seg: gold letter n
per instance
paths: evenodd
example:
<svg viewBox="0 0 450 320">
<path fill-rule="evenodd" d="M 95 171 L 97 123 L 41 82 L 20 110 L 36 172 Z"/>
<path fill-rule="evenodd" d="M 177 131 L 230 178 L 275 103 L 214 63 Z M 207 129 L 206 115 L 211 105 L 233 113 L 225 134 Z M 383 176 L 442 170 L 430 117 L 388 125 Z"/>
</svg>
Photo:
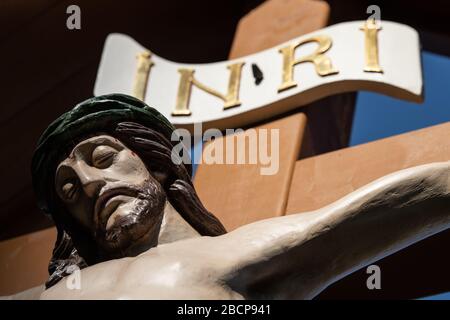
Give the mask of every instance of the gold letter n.
<svg viewBox="0 0 450 320">
<path fill-rule="evenodd" d="M 202 90 L 223 100 L 224 104 L 223 108 L 226 109 L 238 106 L 242 103 L 239 100 L 239 91 L 241 74 L 241 70 L 244 63 L 240 62 L 226 66 L 230 71 L 227 94 L 225 95 L 215 90 L 204 85 L 194 78 L 194 74 L 195 70 L 182 68 L 177 71 L 180 73 L 180 79 L 175 109 L 174 109 L 171 116 L 188 116 L 192 114 L 189 108 L 189 103 L 192 87 L 193 85 Z"/>
</svg>

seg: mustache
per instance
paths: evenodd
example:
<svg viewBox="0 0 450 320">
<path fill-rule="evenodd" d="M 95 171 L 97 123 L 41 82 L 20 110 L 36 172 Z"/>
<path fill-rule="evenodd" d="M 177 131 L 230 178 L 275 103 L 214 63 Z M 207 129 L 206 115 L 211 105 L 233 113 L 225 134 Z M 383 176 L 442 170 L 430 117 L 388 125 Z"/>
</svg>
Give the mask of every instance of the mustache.
<svg viewBox="0 0 450 320">
<path fill-rule="evenodd" d="M 106 250 L 111 255 L 118 257 L 127 256 L 127 249 L 139 243 L 142 238 L 159 228 L 162 221 L 163 213 L 167 197 L 165 191 L 157 181 L 146 180 L 142 185 L 127 186 L 123 186 L 106 191 L 104 196 L 106 200 L 102 200 L 104 203 L 113 196 L 125 191 L 133 195 L 136 199 L 135 205 L 127 215 L 116 218 L 112 227 L 106 230 L 106 222 L 97 224 L 95 237 L 102 248 Z"/>
<path fill-rule="evenodd" d="M 143 186 L 132 185 L 128 185 L 120 184 L 122 185 L 112 186 L 101 190 L 97 199 L 94 206 L 94 222 L 97 228 L 103 221 L 100 215 L 109 199 L 119 195 L 123 195 L 133 197 L 137 197 L 142 191 Z"/>
</svg>

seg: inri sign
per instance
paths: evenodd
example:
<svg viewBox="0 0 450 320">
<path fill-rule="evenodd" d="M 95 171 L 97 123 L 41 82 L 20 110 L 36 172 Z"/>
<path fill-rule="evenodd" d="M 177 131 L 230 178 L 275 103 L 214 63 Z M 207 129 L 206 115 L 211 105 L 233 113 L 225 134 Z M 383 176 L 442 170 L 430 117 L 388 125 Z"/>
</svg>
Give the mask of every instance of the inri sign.
<svg viewBox="0 0 450 320">
<path fill-rule="evenodd" d="M 169 61 L 152 53 L 129 37 L 121 34 L 110 34 L 106 41 L 94 90 L 95 95 L 111 93 L 124 93 L 138 97 L 164 114 L 171 122 L 179 127 L 191 128 L 192 124 L 202 122 L 204 128 L 215 127 L 220 129 L 241 127 L 246 124 L 279 114 L 326 96 L 346 91 L 369 90 L 416 102 L 422 102 L 422 81 L 419 38 L 417 32 L 409 26 L 383 20 L 382 24 L 369 20 L 341 23 L 291 40 L 276 47 L 234 60 L 204 64 L 183 64 Z M 262 72 L 264 79 L 260 82 L 256 81 L 251 66 L 256 65 Z"/>
</svg>

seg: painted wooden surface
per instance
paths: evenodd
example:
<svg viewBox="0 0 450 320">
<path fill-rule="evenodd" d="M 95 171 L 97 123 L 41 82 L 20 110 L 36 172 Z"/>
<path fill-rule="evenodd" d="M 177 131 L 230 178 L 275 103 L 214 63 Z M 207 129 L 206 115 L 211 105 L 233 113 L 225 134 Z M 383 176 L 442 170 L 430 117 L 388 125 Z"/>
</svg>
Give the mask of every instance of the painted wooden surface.
<svg viewBox="0 0 450 320">
<path fill-rule="evenodd" d="M 262 163 L 259 158 L 257 164 L 199 164 L 194 181 L 195 187 L 204 206 L 221 220 L 225 227 L 229 231 L 246 224 L 263 219 L 284 215 L 288 198 L 290 183 L 296 160 L 298 156 L 306 125 L 306 117 L 303 112 L 255 127 L 258 134 L 261 129 L 268 131 L 270 138 L 270 130 L 279 130 L 279 162 L 277 174 L 271 175 L 261 175 L 261 169 L 268 166 Z M 230 141 L 236 140 L 236 135 L 228 135 L 210 142 L 216 146 L 225 145 Z M 268 151 L 274 142 L 269 140 Z M 248 154 L 250 149 L 247 145 L 244 151 Z M 235 143 L 234 154 L 236 155 L 237 143 Z"/>
<path fill-rule="evenodd" d="M 0 242 L 0 296 L 13 294 L 45 283 L 48 277 L 48 273 L 47 269 L 56 237 L 56 228 L 49 228 L 10 239 Z"/>
</svg>

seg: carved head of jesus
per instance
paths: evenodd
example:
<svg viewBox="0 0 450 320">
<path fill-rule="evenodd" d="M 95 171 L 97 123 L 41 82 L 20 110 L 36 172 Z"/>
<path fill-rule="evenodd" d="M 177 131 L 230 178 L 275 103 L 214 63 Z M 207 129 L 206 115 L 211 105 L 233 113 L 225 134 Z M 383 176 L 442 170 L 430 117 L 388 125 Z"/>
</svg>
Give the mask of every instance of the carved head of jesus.
<svg viewBox="0 0 450 320">
<path fill-rule="evenodd" d="M 173 159 L 171 137 L 175 132 L 171 124 L 156 110 L 129 96 L 115 94 L 93 98 L 81 103 L 53 122 L 40 138 L 32 163 L 33 184 L 40 208 L 51 215 L 58 229 L 58 236 L 49 269 L 50 277 L 47 286 L 53 285 L 66 274 L 66 269 L 75 264 L 82 267 L 110 259 L 136 255 L 157 245 L 164 214 L 168 205 L 174 208 L 185 221 L 201 235 L 215 236 L 225 233 L 225 229 L 217 219 L 204 208 L 197 196 L 190 179 L 190 165 Z"/>
<path fill-rule="evenodd" d="M 114 137 L 107 135 L 98 135 L 82 141 L 75 146 L 70 153 L 58 166 L 56 170 L 55 183 L 56 192 L 68 212 L 74 219 L 79 224 L 93 236 L 100 251 L 104 254 L 112 256 L 123 255 L 135 255 L 141 252 L 140 246 L 148 247 L 156 245 L 159 228 L 163 215 L 166 199 L 166 195 L 160 181 L 152 176 L 139 156 Z"/>
</svg>

